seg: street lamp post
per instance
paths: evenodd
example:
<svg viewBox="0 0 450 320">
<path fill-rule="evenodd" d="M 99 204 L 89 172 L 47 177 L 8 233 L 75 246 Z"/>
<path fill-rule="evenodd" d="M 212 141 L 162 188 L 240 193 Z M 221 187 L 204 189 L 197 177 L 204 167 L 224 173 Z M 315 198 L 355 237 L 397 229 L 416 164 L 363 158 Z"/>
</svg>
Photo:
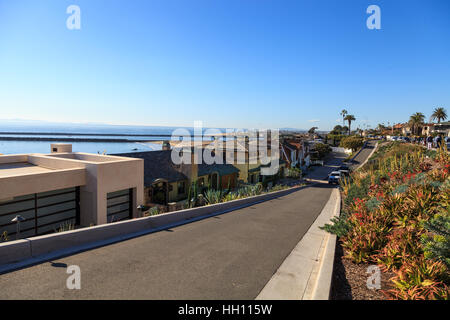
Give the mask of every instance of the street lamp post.
<svg viewBox="0 0 450 320">
<path fill-rule="evenodd" d="M 16 240 L 20 238 L 20 223 L 26 220 L 26 219 L 21 216 L 22 215 L 18 215 L 12 219 L 11 222 L 15 222 L 16 224 Z"/>
<path fill-rule="evenodd" d="M 136 208 L 138 209 L 140 213 L 139 216 L 142 217 L 144 212 L 148 210 L 149 208 L 149 207 L 144 205 L 140 205 Z"/>
</svg>

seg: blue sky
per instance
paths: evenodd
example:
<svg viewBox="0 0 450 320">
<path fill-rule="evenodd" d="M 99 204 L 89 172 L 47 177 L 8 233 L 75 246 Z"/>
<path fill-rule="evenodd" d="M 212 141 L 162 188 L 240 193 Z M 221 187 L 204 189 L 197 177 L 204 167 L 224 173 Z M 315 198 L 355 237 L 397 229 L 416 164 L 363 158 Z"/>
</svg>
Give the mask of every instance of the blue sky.
<svg viewBox="0 0 450 320">
<path fill-rule="evenodd" d="M 119 124 L 192 126 L 195 120 L 201 120 L 207 127 L 283 127 L 331 129 L 340 117 L 339 112 L 344 107 L 357 118 L 356 126 L 405 121 L 415 112 L 423 112 L 428 118 L 434 107 L 441 106 L 450 111 L 450 0 L 411 1 L 349 0 L 344 1 L 230 0 L 149 0 L 145 1 L 65 0 L 40 1 L 0 0 L 0 119 L 15 118 L 70 122 L 98 122 Z M 66 25 L 66 8 L 73 3 L 81 8 L 81 30 L 67 30 Z M 369 30 L 366 26 L 366 7 L 376 3 L 381 9 L 381 30 Z"/>
</svg>

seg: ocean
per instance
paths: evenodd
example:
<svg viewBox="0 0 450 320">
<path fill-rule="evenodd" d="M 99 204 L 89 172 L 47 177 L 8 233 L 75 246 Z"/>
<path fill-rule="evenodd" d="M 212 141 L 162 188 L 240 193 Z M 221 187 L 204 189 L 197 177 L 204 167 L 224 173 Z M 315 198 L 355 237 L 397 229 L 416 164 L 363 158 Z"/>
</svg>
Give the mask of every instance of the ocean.
<svg viewBox="0 0 450 320">
<path fill-rule="evenodd" d="M 73 152 L 79 152 L 107 154 L 161 150 L 163 144 L 151 142 L 156 141 L 169 140 L 174 130 L 181 128 L 186 129 L 192 136 L 194 132 L 194 127 L 144 126 L 94 124 L 56 123 L 37 121 L 14 120 L 0 120 L 0 154 L 43 153 L 50 153 L 50 143 L 71 143 Z M 302 132 L 294 129 L 286 129 L 279 130 Z M 223 128 L 218 128 L 223 134 L 227 131 Z M 193 137 L 192 139 L 198 140 L 202 137 Z M 228 138 L 223 137 L 224 141 Z M 209 128 L 203 128 L 204 131 Z"/>
<path fill-rule="evenodd" d="M 153 143 L 150 141 L 158 141 L 170 139 L 167 135 L 171 135 L 177 127 L 139 126 L 128 126 L 93 124 L 52 123 L 32 121 L 0 121 L 0 154 L 43 153 L 50 153 L 50 143 L 72 143 L 73 152 L 101 153 L 109 154 L 131 152 L 160 150 L 162 146 L 160 143 Z M 189 132 L 193 132 L 193 128 L 186 128 Z"/>
</svg>

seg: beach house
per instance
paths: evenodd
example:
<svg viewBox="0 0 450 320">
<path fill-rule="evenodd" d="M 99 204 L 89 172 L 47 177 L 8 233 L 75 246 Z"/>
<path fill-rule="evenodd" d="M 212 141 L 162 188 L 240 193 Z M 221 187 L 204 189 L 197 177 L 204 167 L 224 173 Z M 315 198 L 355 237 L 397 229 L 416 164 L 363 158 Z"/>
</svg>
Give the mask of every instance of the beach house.
<svg viewBox="0 0 450 320">
<path fill-rule="evenodd" d="M 13 219 L 19 216 L 22 221 L 20 225 L 21 237 L 26 237 L 54 232 L 62 228 L 72 228 L 109 223 L 140 216 L 138 206 L 143 204 L 144 170 L 144 162 L 140 159 L 84 153 L 72 152 L 72 144 L 52 144 L 50 154 L 28 154 L 0 155 L 0 233 L 7 232 L 8 236 L 15 236 L 17 224 Z"/>
</svg>

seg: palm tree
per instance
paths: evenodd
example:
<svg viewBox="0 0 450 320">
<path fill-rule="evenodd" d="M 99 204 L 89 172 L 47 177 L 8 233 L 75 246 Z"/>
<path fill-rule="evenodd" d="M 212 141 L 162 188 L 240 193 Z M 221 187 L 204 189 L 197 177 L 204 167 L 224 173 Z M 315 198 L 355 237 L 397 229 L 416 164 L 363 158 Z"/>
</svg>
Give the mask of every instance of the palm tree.
<svg viewBox="0 0 450 320">
<path fill-rule="evenodd" d="M 441 121 L 442 120 L 446 120 L 447 118 L 447 114 L 445 109 L 441 107 L 437 107 L 439 108 L 435 108 L 434 111 L 431 116 L 431 121 L 436 120 L 439 124 Z"/>
<path fill-rule="evenodd" d="M 348 132 L 348 128 L 349 129 L 347 126 L 343 126 L 342 128 L 342 132 L 344 133 Z"/>
<path fill-rule="evenodd" d="M 343 109 L 340 114 L 342 116 L 343 120 L 343 126 L 345 126 L 345 118 L 348 113 L 349 112 L 345 109 Z"/>
<path fill-rule="evenodd" d="M 352 115 L 346 115 L 344 119 L 344 121 L 348 121 L 348 135 L 350 135 L 351 131 L 351 122 L 356 120 L 356 118 Z"/>
<path fill-rule="evenodd" d="M 309 129 L 308 132 L 309 134 L 314 135 L 316 129 L 318 129 L 318 127 L 313 127 Z"/>
<path fill-rule="evenodd" d="M 410 116 L 409 124 L 412 126 L 412 131 L 414 135 L 416 131 L 416 129 L 420 128 L 418 127 L 424 123 L 424 121 L 425 117 L 423 113 L 417 112 Z"/>
</svg>

